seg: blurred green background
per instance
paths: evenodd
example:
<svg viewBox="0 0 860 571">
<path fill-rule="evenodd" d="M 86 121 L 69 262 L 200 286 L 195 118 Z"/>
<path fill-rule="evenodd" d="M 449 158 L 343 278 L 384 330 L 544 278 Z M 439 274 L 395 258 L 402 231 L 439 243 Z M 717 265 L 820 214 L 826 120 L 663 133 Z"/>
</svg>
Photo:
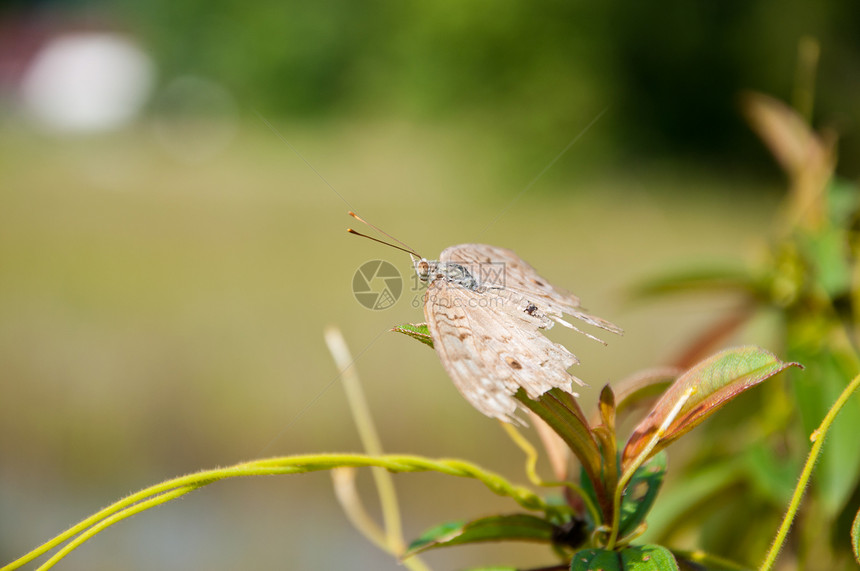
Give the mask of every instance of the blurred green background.
<svg viewBox="0 0 860 571">
<path fill-rule="evenodd" d="M 622 3 L 445 1 L 432 3 L 374 2 L 186 2 L 7 2 L 2 5 L 0 87 L 0 231 L 0 561 L 5 563 L 128 492 L 176 475 L 262 456 L 360 449 L 321 331 L 329 324 L 344 329 L 388 451 L 467 458 L 522 482 L 521 454 L 492 421 L 471 410 L 449 382 L 432 350 L 386 330 L 402 322 L 424 320 L 409 289 L 392 309 L 371 312 L 356 303 L 351 290 L 353 273 L 364 261 L 382 258 L 397 264 L 410 286 L 408 257 L 345 234 L 351 208 L 431 258 L 449 244 L 477 241 L 513 248 L 552 281 L 579 294 L 589 310 L 622 326 L 626 334 L 605 346 L 554 331 L 582 360 L 575 373 L 592 385 L 582 398 L 589 407 L 602 384 L 669 360 L 684 342 L 733 303 L 709 298 L 639 307 L 625 302 L 624 291 L 635 281 L 667 268 L 723 260 L 737 264 L 759 255 L 784 182 L 738 112 L 737 95 L 744 89 L 760 90 L 791 102 L 797 99 L 798 44 L 805 35 L 818 39 L 822 54 L 815 85 L 815 123 L 840 132 L 841 174 L 855 178 L 860 172 L 860 5 L 851 0 L 812 3 L 796 1 Z M 326 474 L 224 482 L 109 529 L 66 560 L 67 569 L 399 568 L 351 528 L 337 507 Z M 19 94 L 40 47 L 56 36 L 108 31 L 131 38 L 150 59 L 154 72 L 140 113 L 108 130 L 53 130 Z M 397 475 L 408 538 L 439 522 L 512 509 L 476 483 L 430 475 Z M 493 563 L 538 564 L 551 558 L 539 548 L 493 545 L 430 555 L 427 561 L 438 569 Z M 535 178 L 577 137 L 576 143 L 535 182 Z M 768 345 L 767 334 L 741 340 Z"/>
</svg>

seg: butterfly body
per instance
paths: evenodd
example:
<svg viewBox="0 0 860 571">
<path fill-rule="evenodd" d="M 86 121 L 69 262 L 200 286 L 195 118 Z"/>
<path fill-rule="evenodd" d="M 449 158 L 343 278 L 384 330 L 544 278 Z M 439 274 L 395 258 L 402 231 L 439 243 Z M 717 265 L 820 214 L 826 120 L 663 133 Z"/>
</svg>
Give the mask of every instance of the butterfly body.
<svg viewBox="0 0 860 571">
<path fill-rule="evenodd" d="M 418 277 L 422 282 L 429 283 L 437 279 L 444 279 L 467 289 L 474 290 L 478 290 L 481 286 L 480 282 L 463 265 L 451 262 L 434 261 L 422 258 L 415 262 L 415 270 Z"/>
<path fill-rule="evenodd" d="M 615 333 L 622 332 L 618 327 L 582 311 L 577 297 L 553 286 L 511 250 L 483 244 L 463 244 L 444 249 L 437 261 L 416 258 L 415 267 L 418 278 L 429 285 L 424 298 L 424 312 L 435 348 L 446 371 L 465 398 L 483 414 L 508 422 L 521 422 L 514 414 L 520 405 L 513 396 L 521 387 L 531 399 L 555 387 L 573 394 L 572 383 L 584 384 L 566 370 L 579 361 L 567 348 L 546 338 L 542 332 L 558 322 L 596 340 L 592 335 L 578 329 L 562 318 L 565 313 L 590 324 Z"/>
</svg>

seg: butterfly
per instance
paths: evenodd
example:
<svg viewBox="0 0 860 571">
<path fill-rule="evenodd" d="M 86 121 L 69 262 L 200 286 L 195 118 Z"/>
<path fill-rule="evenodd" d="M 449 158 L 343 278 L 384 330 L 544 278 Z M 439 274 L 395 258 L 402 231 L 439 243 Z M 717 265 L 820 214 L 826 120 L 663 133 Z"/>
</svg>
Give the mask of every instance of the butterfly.
<svg viewBox="0 0 860 571">
<path fill-rule="evenodd" d="M 566 370 L 579 362 L 575 355 L 562 345 L 547 338 L 543 333 L 558 323 L 601 342 L 598 338 L 578 328 L 563 318 L 565 314 L 585 323 L 616 334 L 623 333 L 619 327 L 583 311 L 578 297 L 549 283 L 530 265 L 509 249 L 483 244 L 462 244 L 443 249 L 437 261 L 424 258 L 407 246 L 403 248 L 382 242 L 410 253 L 418 280 L 427 284 L 423 305 L 424 313 L 433 344 L 444 368 L 466 400 L 481 413 L 511 423 L 523 423 L 513 414 L 522 406 L 513 396 L 521 387 L 532 400 L 555 387 L 576 396 L 571 384 L 585 384 Z M 380 241 L 350 229 L 351 233 Z"/>
</svg>

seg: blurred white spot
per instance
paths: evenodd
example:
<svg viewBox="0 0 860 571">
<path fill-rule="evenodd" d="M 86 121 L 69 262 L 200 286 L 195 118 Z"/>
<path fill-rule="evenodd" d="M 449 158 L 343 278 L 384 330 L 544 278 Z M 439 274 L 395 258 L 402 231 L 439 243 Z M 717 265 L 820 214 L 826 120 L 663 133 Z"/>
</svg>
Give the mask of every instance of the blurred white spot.
<svg viewBox="0 0 860 571">
<path fill-rule="evenodd" d="M 233 96 L 221 85 L 208 79 L 194 76 L 183 76 L 170 81 L 157 96 L 153 105 L 155 137 L 170 155 L 183 162 L 196 163 L 208 160 L 216 156 L 228 146 L 236 134 L 238 122 L 238 112 Z"/>
<path fill-rule="evenodd" d="M 21 87 L 21 94 L 28 111 L 47 129 L 66 132 L 92 132 L 116 129 L 131 121 L 141 110 L 151 90 L 154 77 L 154 66 L 149 57 L 132 41 L 116 34 L 104 33 L 89 33 L 63 36 L 49 42 L 37 55 L 25 73 Z"/>
</svg>

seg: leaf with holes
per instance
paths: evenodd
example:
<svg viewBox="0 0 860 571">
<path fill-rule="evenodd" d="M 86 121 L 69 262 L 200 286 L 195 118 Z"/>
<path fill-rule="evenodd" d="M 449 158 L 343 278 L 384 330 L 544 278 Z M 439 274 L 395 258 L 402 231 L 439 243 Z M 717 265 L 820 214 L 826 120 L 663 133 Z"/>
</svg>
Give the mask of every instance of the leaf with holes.
<svg viewBox="0 0 860 571">
<path fill-rule="evenodd" d="M 652 506 L 662 485 L 667 468 L 667 457 L 665 453 L 658 453 L 638 468 L 628 484 L 625 492 L 622 497 L 619 536 L 623 537 L 633 532 L 644 521 Z M 591 481 L 583 474 L 581 481 L 582 488 L 592 502 L 598 501 Z"/>
<path fill-rule="evenodd" d="M 594 571 L 598 569 L 605 571 L 678 571 L 678 565 L 672 553 L 667 549 L 658 545 L 645 545 L 643 546 L 630 546 L 619 552 L 596 549 L 590 549 L 578 552 L 573 557 L 570 569 L 574 571 Z"/>
<path fill-rule="evenodd" d="M 638 526 L 643 523 L 653 504 L 661 488 L 667 469 L 667 455 L 663 453 L 658 453 L 637 469 L 626 488 L 621 505 L 621 518 L 618 536 L 623 537 L 635 531 Z"/>
</svg>

